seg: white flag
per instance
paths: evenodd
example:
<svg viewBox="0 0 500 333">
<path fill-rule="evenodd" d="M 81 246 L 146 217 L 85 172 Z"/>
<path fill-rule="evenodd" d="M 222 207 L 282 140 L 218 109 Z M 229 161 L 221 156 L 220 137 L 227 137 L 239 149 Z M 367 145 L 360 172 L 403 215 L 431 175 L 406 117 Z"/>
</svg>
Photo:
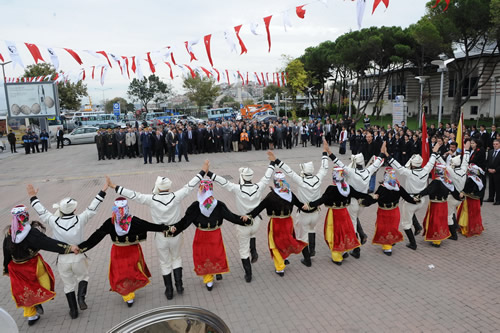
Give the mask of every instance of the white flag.
<svg viewBox="0 0 500 333">
<path fill-rule="evenodd" d="M 16 64 L 20 65 L 24 70 L 24 66 L 25 67 L 20 56 L 18 52 L 18 50 L 14 42 L 9 41 L 5 41 L 8 51 L 14 67 L 15 69 Z"/>
<path fill-rule="evenodd" d="M 231 33 L 227 30 L 225 30 L 224 33 L 224 37 L 226 41 L 230 48 L 230 51 L 233 52 L 237 52 L 236 45 L 236 44 L 233 38 Z"/>
<path fill-rule="evenodd" d="M 290 10 L 287 10 L 283 12 L 283 21 L 285 33 L 287 30 L 287 25 L 288 27 L 292 27 L 292 26 L 290 18 Z"/>
<path fill-rule="evenodd" d="M 100 82 L 103 87 L 104 83 L 107 72 L 109 66 L 105 65 L 106 66 L 102 66 L 101 71 L 101 75 Z"/>
<path fill-rule="evenodd" d="M 141 61 L 140 57 L 136 57 L 136 71 L 137 77 L 139 80 L 143 80 L 144 77 L 141 65 Z"/>
<path fill-rule="evenodd" d="M 358 28 L 361 29 L 366 5 L 366 0 L 357 0 L 357 18 Z"/>
<path fill-rule="evenodd" d="M 47 50 L 50 56 L 51 61 L 56 71 L 60 70 L 59 69 L 59 60 L 57 55 L 52 47 L 48 47 Z"/>
<path fill-rule="evenodd" d="M 250 26 L 251 32 L 255 35 L 260 35 L 257 33 L 257 29 L 259 25 L 258 23 L 252 22 L 251 24 L 250 22 Z"/>
</svg>

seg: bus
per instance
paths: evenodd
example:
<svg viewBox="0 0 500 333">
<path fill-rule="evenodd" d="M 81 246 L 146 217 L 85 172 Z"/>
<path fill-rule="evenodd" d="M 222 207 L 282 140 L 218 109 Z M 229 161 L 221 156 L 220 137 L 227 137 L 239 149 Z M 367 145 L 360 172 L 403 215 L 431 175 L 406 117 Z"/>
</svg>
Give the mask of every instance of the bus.
<svg viewBox="0 0 500 333">
<path fill-rule="evenodd" d="M 117 123 L 121 120 L 113 114 L 99 113 L 76 112 L 73 116 L 68 122 L 68 130 L 71 130 L 77 127 L 84 126 L 98 126 L 99 124 L 112 123 Z"/>
<path fill-rule="evenodd" d="M 229 119 L 234 118 L 235 114 L 234 109 L 230 107 L 226 108 L 208 109 L 206 110 L 208 117 L 208 121 L 212 120 L 217 121 Z"/>
</svg>

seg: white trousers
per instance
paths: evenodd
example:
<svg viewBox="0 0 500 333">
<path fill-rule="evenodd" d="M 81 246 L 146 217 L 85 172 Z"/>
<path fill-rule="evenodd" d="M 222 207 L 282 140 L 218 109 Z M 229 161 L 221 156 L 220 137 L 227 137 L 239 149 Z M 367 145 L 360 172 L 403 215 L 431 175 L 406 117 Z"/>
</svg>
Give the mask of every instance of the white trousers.
<svg viewBox="0 0 500 333">
<path fill-rule="evenodd" d="M 357 234 L 357 220 L 363 209 L 363 207 L 359 205 L 358 199 L 352 198 L 351 197 L 351 202 L 347 208 L 355 231 Z"/>
<path fill-rule="evenodd" d="M 413 222 L 412 218 L 415 213 L 422 208 L 427 208 L 428 204 L 428 197 L 422 197 L 420 203 L 414 204 L 409 203 L 405 201 L 404 200 L 401 204 L 401 225 L 404 230 L 408 230 L 411 229 Z"/>
<path fill-rule="evenodd" d="M 245 259 L 250 257 L 250 239 L 255 237 L 261 222 L 261 218 L 257 216 L 254 218 L 253 225 L 249 226 L 245 226 L 237 225 L 236 227 L 238 234 L 239 248 L 240 258 Z"/>
<path fill-rule="evenodd" d="M 160 263 L 160 267 L 162 275 L 166 275 L 171 274 L 172 270 L 177 268 L 182 267 L 182 259 L 180 254 L 180 250 L 182 246 L 183 240 L 183 233 L 175 237 L 165 237 L 163 233 L 155 233 L 155 241 L 158 255 Z"/>
<path fill-rule="evenodd" d="M 82 281 L 89 281 L 88 263 L 87 259 L 84 254 L 67 254 L 65 255 L 60 255 L 58 259 L 57 265 L 60 276 L 64 286 L 64 292 L 69 293 L 75 291 L 76 284 Z M 73 256 L 71 258 L 66 256 Z M 63 259 L 61 256 L 65 256 Z"/>
<path fill-rule="evenodd" d="M 297 212 L 294 222 L 294 227 L 297 239 L 307 243 L 309 242 L 308 237 L 308 233 L 315 233 L 315 228 L 320 218 L 320 211 L 319 209 L 312 213 Z"/>
<path fill-rule="evenodd" d="M 463 201 L 456 200 L 454 197 L 450 195 L 448 198 L 448 225 L 452 225 L 454 224 L 453 219 L 453 215 L 456 214 L 458 207 L 462 202 Z"/>
</svg>

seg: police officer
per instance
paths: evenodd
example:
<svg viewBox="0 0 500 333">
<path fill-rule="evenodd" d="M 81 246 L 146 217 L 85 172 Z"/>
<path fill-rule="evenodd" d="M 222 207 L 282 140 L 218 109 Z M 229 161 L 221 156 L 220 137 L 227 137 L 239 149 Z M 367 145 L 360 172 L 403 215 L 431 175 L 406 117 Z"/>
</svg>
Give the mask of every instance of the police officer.
<svg viewBox="0 0 500 333">
<path fill-rule="evenodd" d="M 32 144 L 31 132 L 29 131 L 27 131 L 25 135 L 22 136 L 22 140 L 24 144 L 25 152 L 25 154 L 30 154 L 31 142 Z"/>
<path fill-rule="evenodd" d="M 42 146 L 42 152 L 47 152 L 48 150 L 48 145 L 49 135 L 45 129 L 43 129 L 40 135 L 40 139 Z"/>
</svg>

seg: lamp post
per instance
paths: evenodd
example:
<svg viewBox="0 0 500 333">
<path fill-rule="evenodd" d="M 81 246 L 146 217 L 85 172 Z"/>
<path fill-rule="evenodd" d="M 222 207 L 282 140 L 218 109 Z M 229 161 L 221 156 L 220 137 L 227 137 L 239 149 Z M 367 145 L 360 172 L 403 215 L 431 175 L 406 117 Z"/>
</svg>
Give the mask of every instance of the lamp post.
<svg viewBox="0 0 500 333">
<path fill-rule="evenodd" d="M 105 109 L 105 102 L 106 104 L 105 97 L 105 91 L 108 90 L 112 90 L 112 88 L 94 88 L 94 89 L 103 91 L 102 92 L 102 103 Z"/>
<path fill-rule="evenodd" d="M 354 80 L 350 80 L 347 82 L 349 89 L 349 118 L 351 118 L 352 114 L 352 100 L 351 102 L 352 96 L 352 87 L 355 83 L 355 81 Z"/>
<path fill-rule="evenodd" d="M 437 71 L 439 73 L 441 73 L 440 93 L 440 97 L 438 115 L 438 125 L 441 121 L 442 117 L 443 100 L 444 78 L 444 73 L 448 71 L 447 66 L 447 65 L 455 60 L 455 58 L 450 58 L 452 59 L 442 60 L 444 59 L 436 60 L 432 61 L 431 63 L 439 67 Z"/>
<path fill-rule="evenodd" d="M 426 80 L 430 78 L 429 76 L 418 76 L 414 78 L 418 80 L 419 80 L 420 86 L 420 94 L 419 113 L 419 129 L 422 125 L 422 121 L 423 105 L 423 90 Z"/>
<path fill-rule="evenodd" d="M 497 97 L 496 99 L 497 91 L 497 83 L 500 78 L 500 76 L 495 76 L 494 79 L 494 100 L 493 115 L 493 119 L 492 124 L 495 125 L 496 111 L 496 107 Z"/>
</svg>

